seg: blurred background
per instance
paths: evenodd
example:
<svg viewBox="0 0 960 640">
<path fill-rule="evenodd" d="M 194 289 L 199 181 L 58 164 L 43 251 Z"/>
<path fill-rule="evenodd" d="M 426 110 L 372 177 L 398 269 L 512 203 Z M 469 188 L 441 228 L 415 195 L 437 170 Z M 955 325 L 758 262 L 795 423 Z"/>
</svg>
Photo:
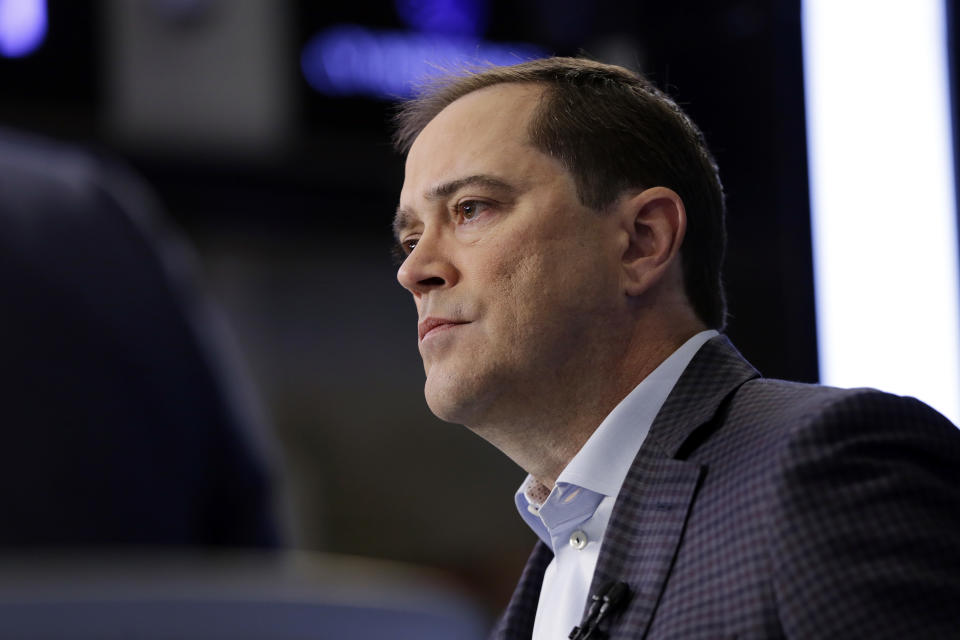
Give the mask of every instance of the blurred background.
<svg viewBox="0 0 960 640">
<path fill-rule="evenodd" d="M 395 280 L 390 225 L 402 181 L 403 159 L 390 148 L 391 118 L 397 99 L 409 93 L 409 79 L 463 51 L 500 63 L 546 54 L 584 55 L 643 71 L 677 100 L 700 126 L 718 161 L 728 196 L 730 242 L 726 270 L 730 311 L 729 336 L 765 375 L 812 382 L 819 380 L 800 0 L 637 1 L 597 0 L 359 0 L 339 3 L 298 0 L 0 0 L 0 29 L 5 46 L 0 62 L 0 125 L 89 149 L 142 176 L 158 206 L 193 248 L 201 288 L 221 312 L 262 411 L 258 436 L 269 444 L 281 547 L 394 560 L 439 570 L 491 615 L 505 605 L 535 538 L 516 515 L 511 497 L 525 474 L 497 451 L 463 428 L 434 419 L 424 402 L 413 305 Z"/>
</svg>

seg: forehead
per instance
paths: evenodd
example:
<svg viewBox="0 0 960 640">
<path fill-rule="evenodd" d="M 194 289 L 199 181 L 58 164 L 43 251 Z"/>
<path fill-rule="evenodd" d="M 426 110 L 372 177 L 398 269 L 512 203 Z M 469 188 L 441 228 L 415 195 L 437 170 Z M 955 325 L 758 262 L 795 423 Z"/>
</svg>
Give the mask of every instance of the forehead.
<svg viewBox="0 0 960 640">
<path fill-rule="evenodd" d="M 436 136 L 455 132 L 463 136 L 474 138 L 481 134 L 510 137 L 521 141 L 526 139 L 526 129 L 530 116 L 539 103 L 544 91 L 542 86 L 531 83 L 498 83 L 464 95 L 442 109 L 425 127 L 413 145 L 428 143 Z"/>
<path fill-rule="evenodd" d="M 407 158 L 404 190 L 406 194 L 411 188 L 426 189 L 432 184 L 457 179 L 466 175 L 485 174 L 500 175 L 505 171 L 514 174 L 530 169 L 529 164 L 552 160 L 527 144 L 527 126 L 541 99 L 543 88 L 535 84 L 505 83 L 487 87 L 463 96 L 449 105 L 430 121 L 413 143 Z"/>
</svg>

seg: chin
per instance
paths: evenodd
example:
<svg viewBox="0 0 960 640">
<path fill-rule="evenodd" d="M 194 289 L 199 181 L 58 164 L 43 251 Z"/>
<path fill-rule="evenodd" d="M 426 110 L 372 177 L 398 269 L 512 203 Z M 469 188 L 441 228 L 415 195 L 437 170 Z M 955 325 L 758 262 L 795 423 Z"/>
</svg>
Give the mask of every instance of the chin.
<svg viewBox="0 0 960 640">
<path fill-rule="evenodd" d="M 433 375 L 428 374 L 424 389 L 427 404 L 432 413 L 440 419 L 449 422 L 464 425 L 471 425 L 481 420 L 487 408 L 491 406 L 490 394 L 481 391 L 485 387 L 473 375 L 469 378 L 457 376 L 441 375 L 436 371 Z"/>
<path fill-rule="evenodd" d="M 444 399 L 432 399 L 428 394 L 427 399 L 427 405 L 433 415 L 445 422 L 464 425 L 464 421 L 458 418 L 462 415 L 462 411 L 457 411 L 455 407 L 444 401 Z"/>
<path fill-rule="evenodd" d="M 455 390 L 447 388 L 435 388 L 428 379 L 424 390 L 427 404 L 431 412 L 438 418 L 446 422 L 465 424 L 468 418 L 469 411 L 465 410 L 464 404 L 472 404 L 464 401 Z"/>
</svg>

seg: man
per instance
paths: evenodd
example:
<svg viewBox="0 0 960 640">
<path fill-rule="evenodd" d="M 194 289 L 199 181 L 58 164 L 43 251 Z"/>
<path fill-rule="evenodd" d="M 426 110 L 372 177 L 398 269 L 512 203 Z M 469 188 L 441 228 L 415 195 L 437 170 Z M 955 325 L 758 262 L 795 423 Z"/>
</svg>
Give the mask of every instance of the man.
<svg viewBox="0 0 960 640">
<path fill-rule="evenodd" d="M 409 154 L 394 228 L 403 259 L 397 278 L 413 295 L 419 315 L 419 346 L 426 372 L 425 395 L 431 410 L 443 420 L 462 423 L 495 445 L 530 474 L 515 497 L 521 514 L 540 537 L 495 638 L 717 638 L 960 637 L 960 432 L 922 403 L 869 390 L 848 391 L 762 379 L 721 333 L 726 315 L 719 275 L 724 246 L 723 197 L 717 170 L 699 131 L 677 106 L 643 79 L 624 69 L 583 60 L 555 58 L 440 80 L 399 114 L 398 147 Z"/>
</svg>

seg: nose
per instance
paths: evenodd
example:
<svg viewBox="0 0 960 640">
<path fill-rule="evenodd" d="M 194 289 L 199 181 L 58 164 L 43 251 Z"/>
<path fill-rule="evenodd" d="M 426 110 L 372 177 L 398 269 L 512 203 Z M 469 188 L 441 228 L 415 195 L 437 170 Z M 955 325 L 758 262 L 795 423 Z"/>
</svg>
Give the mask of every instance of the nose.
<svg viewBox="0 0 960 640">
<path fill-rule="evenodd" d="M 397 278 L 400 284 L 417 297 L 432 290 L 452 287 L 459 280 L 459 272 L 444 247 L 442 239 L 433 235 L 424 234 L 418 241 L 415 247 L 398 269 Z"/>
</svg>

